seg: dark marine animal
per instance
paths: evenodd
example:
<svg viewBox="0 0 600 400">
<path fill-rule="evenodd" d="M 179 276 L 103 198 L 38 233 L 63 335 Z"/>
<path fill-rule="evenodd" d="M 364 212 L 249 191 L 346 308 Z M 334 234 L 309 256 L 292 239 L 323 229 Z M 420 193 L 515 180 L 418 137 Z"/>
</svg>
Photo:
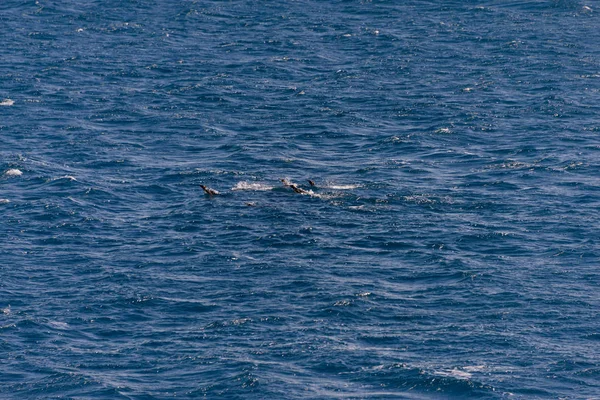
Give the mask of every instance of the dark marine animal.
<svg viewBox="0 0 600 400">
<path fill-rule="evenodd" d="M 207 195 L 211 196 L 215 195 L 219 195 L 220 194 L 219 192 L 204 185 L 200 185 L 200 186 L 204 191 Z"/>
<path fill-rule="evenodd" d="M 300 188 L 294 184 L 291 184 L 290 186 L 295 193 L 304 194 L 308 193 L 309 192 L 305 190 L 301 188 Z"/>
<path fill-rule="evenodd" d="M 295 184 L 290 182 L 286 179 L 281 179 L 281 182 L 285 185 L 283 186 L 290 187 L 295 193 L 302 194 L 306 194 L 309 192 L 305 190 L 301 188 L 300 188 Z"/>
</svg>

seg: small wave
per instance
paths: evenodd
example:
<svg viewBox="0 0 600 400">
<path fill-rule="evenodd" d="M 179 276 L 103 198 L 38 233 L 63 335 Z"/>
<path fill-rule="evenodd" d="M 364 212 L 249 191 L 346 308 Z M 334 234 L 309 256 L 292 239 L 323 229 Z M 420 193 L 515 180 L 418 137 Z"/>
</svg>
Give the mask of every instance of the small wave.
<svg viewBox="0 0 600 400">
<path fill-rule="evenodd" d="M 536 165 L 512 160 L 507 160 L 506 162 L 489 165 L 485 167 L 482 169 L 483 171 L 488 170 L 515 169 L 533 168 Z"/>
<path fill-rule="evenodd" d="M 78 180 L 74 177 L 69 175 L 65 175 L 65 176 L 56 177 L 51 179 L 50 181 L 55 181 L 65 179 L 71 181 L 76 181 Z"/>
<path fill-rule="evenodd" d="M 432 204 L 436 202 L 434 199 L 432 199 L 425 195 L 412 195 L 408 196 L 403 196 L 404 200 L 408 202 L 419 204 Z"/>
<path fill-rule="evenodd" d="M 442 134 L 448 134 L 452 133 L 451 129 L 447 127 L 443 127 L 445 128 L 440 128 L 435 131 L 435 133 Z"/>
<path fill-rule="evenodd" d="M 350 300 L 343 299 L 345 300 L 339 300 L 334 303 L 334 306 L 337 307 L 343 307 L 352 306 L 353 304 L 354 303 Z"/>
<path fill-rule="evenodd" d="M 7 176 L 14 177 L 23 175 L 23 172 L 18 169 L 10 169 L 5 172 L 5 176 Z"/>
<path fill-rule="evenodd" d="M 233 252 L 231 257 L 230 258 L 231 261 L 236 261 L 240 259 L 248 259 L 254 261 L 258 260 L 257 259 L 253 257 L 243 254 L 242 254 L 239 252 Z"/>
<path fill-rule="evenodd" d="M 235 191 L 242 190 L 264 191 L 272 190 L 273 186 L 268 185 L 260 183 L 250 183 L 246 181 L 239 181 L 231 190 Z"/>
<path fill-rule="evenodd" d="M 474 365 L 472 366 L 457 367 L 450 369 L 445 369 L 441 370 L 433 371 L 433 374 L 440 376 L 450 377 L 460 379 L 468 380 L 472 378 L 472 373 L 483 372 L 487 367 L 483 365 Z"/>
<path fill-rule="evenodd" d="M 14 101 L 10 99 L 5 99 L 1 101 L 0 102 L 0 106 L 12 106 L 14 103 Z"/>
<path fill-rule="evenodd" d="M 6 199 L 4 199 L 0 198 L 0 204 L 6 204 L 10 203 L 10 200 Z"/>
</svg>

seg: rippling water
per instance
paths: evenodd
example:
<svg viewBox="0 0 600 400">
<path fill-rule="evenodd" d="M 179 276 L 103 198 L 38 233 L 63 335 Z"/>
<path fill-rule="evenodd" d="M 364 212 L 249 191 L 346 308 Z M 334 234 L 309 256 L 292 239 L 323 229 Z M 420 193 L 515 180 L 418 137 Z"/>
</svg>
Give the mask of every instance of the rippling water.
<svg viewBox="0 0 600 400">
<path fill-rule="evenodd" d="M 600 4 L 596 1 L 286 1 L 8 1 L 0 3 L 0 296 L 0 393 L 3 398 L 91 398 L 95 399 L 228 398 L 589 398 L 600 394 L 599 244 L 600 168 Z M 200 183 L 219 191 L 219 196 L 204 195 Z M 298 185 L 301 194 L 282 184 L 281 178 Z"/>
</svg>

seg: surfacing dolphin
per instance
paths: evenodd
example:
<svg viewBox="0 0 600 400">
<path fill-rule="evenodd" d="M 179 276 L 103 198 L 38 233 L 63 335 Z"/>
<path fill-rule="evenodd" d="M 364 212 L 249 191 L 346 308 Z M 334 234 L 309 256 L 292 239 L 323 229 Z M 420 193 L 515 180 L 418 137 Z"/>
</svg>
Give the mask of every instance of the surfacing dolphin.
<svg viewBox="0 0 600 400">
<path fill-rule="evenodd" d="M 219 192 L 204 185 L 200 185 L 200 186 L 204 191 L 207 195 L 211 196 L 215 195 L 219 195 L 220 194 Z"/>
</svg>

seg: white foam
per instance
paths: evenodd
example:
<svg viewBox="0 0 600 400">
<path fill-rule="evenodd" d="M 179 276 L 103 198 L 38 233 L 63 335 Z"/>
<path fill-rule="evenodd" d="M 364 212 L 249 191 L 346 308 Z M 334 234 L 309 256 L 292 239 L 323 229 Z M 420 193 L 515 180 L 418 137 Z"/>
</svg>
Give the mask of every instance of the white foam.
<svg viewBox="0 0 600 400">
<path fill-rule="evenodd" d="M 471 372 L 480 372 L 485 370 L 487 366 L 483 365 L 475 365 L 473 366 L 465 366 L 462 368 L 466 371 Z"/>
<path fill-rule="evenodd" d="M 10 169 L 5 172 L 6 177 L 7 176 L 11 176 L 14 177 L 23 175 L 22 171 L 21 171 L 17 169 Z"/>
<path fill-rule="evenodd" d="M 472 374 L 468 372 L 461 370 L 457 368 L 453 368 L 452 370 L 448 370 L 434 371 L 434 374 L 441 376 L 452 377 L 459 379 L 465 379 L 467 380 L 471 378 Z"/>
<path fill-rule="evenodd" d="M 305 191 L 306 192 L 301 194 L 306 195 L 324 200 L 329 200 L 341 197 L 339 194 L 333 193 L 316 193 L 310 189 Z"/>
<path fill-rule="evenodd" d="M 352 304 L 352 302 L 348 300 L 339 300 L 335 302 L 334 306 L 338 307 L 343 306 L 351 306 Z"/>
<path fill-rule="evenodd" d="M 51 321 L 48 321 L 48 325 L 49 325 L 54 328 L 64 330 L 69 328 L 69 325 L 66 323 L 65 322 L 53 321 L 49 320 Z"/>
<path fill-rule="evenodd" d="M 325 187 L 331 189 L 336 190 L 348 190 L 355 189 L 359 187 L 359 185 L 353 185 L 350 184 L 346 185 L 330 185 Z"/>
<path fill-rule="evenodd" d="M 358 206 L 349 206 L 349 209 L 356 210 L 361 210 L 365 209 L 365 205 L 360 205 Z"/>
<path fill-rule="evenodd" d="M 231 190 L 237 191 L 235 190 L 246 190 L 261 191 L 265 191 L 272 190 L 273 186 L 268 185 L 260 183 L 250 183 L 246 181 L 239 181 Z"/>
<path fill-rule="evenodd" d="M 6 204 L 10 203 L 10 200 L 6 199 L 4 199 L 0 198 L 0 204 Z"/>
<path fill-rule="evenodd" d="M 0 106 L 12 106 L 14 103 L 14 101 L 10 99 L 5 99 L 1 101 L 0 102 Z"/>
</svg>

